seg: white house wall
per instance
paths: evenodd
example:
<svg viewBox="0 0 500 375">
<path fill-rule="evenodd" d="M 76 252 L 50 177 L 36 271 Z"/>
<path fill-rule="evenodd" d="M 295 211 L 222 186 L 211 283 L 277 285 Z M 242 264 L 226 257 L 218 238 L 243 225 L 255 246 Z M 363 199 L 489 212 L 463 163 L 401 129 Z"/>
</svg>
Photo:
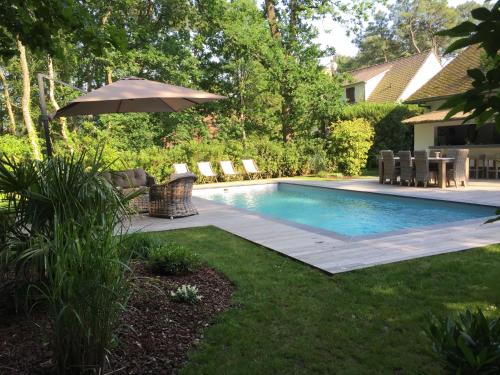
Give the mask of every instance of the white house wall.
<svg viewBox="0 0 500 375">
<path fill-rule="evenodd" d="M 430 53 L 429 55 L 409 83 L 401 95 L 398 99 L 398 101 L 404 101 L 420 88 L 426 83 L 442 69 L 442 66 L 438 58 L 434 53 Z"/>
</svg>

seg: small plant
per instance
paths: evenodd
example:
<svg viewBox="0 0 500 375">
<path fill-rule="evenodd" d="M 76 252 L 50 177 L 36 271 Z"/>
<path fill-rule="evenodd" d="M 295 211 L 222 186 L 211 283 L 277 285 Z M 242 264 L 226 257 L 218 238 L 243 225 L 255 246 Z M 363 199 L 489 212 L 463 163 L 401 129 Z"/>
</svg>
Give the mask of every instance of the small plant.
<svg viewBox="0 0 500 375">
<path fill-rule="evenodd" d="M 178 288 L 175 292 L 173 290 L 170 294 L 172 300 L 176 302 L 184 303 L 193 304 L 200 302 L 203 297 L 199 295 L 199 291 L 196 286 L 188 285 L 184 284 Z"/>
<path fill-rule="evenodd" d="M 449 317 L 445 319 L 441 320 L 432 317 L 428 333 L 428 335 L 433 342 L 433 350 L 443 358 L 446 370 L 450 373 L 457 374 L 496 374 L 500 373 L 500 319 L 487 319 L 479 308 L 475 313 L 467 310 L 456 318 Z"/>
<path fill-rule="evenodd" d="M 147 259 L 150 252 L 154 249 L 162 246 L 163 242 L 158 237 L 150 235 L 146 233 L 138 233 L 124 236 L 121 246 L 124 254 L 126 258 L 132 258 Z"/>
<path fill-rule="evenodd" d="M 184 275 L 198 270 L 200 266 L 200 261 L 198 255 L 189 251 L 184 247 L 174 244 L 166 244 L 153 249 L 149 254 L 149 263 L 153 271 L 158 274 L 167 275 Z"/>
</svg>

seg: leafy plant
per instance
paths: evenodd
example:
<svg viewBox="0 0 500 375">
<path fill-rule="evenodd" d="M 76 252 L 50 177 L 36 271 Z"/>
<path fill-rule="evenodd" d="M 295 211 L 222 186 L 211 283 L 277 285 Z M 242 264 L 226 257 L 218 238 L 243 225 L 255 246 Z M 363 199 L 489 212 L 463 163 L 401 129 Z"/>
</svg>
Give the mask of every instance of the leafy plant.
<svg viewBox="0 0 500 375">
<path fill-rule="evenodd" d="M 474 312 L 467 310 L 456 318 L 449 317 L 443 320 L 439 320 L 433 316 L 428 331 L 428 335 L 433 342 L 433 350 L 442 357 L 446 368 L 450 373 L 459 374 L 496 374 L 500 372 L 500 319 L 487 319 L 480 309 Z"/>
<path fill-rule="evenodd" d="M 145 233 L 137 233 L 125 236 L 121 244 L 123 251 L 123 255 L 126 257 L 143 259 L 147 259 L 149 254 L 152 250 L 162 246 L 163 242 L 156 237 L 149 235 Z"/>
<path fill-rule="evenodd" d="M 329 155 L 333 160 L 336 165 L 338 170 L 344 174 L 352 176 L 360 174 L 362 168 L 366 167 L 368 152 L 373 143 L 373 127 L 365 119 L 357 119 L 350 121 L 342 121 L 332 124 L 332 130 L 329 139 Z"/>
<path fill-rule="evenodd" d="M 148 260 L 153 272 L 164 275 L 184 275 L 198 270 L 200 266 L 199 256 L 195 253 L 189 251 L 185 248 L 176 244 L 165 244 L 150 251 Z"/>
<path fill-rule="evenodd" d="M 198 287 L 191 285 L 185 284 L 170 293 L 170 296 L 173 301 L 184 303 L 195 304 L 201 301 L 202 297 L 199 293 Z"/>
<path fill-rule="evenodd" d="M 111 213 L 113 217 L 101 216 L 95 218 L 103 223 L 111 219 L 115 226 L 128 214 L 127 201 L 134 196 L 124 197 L 102 177 L 101 173 L 110 167 L 102 161 L 102 149 L 98 149 L 94 154 L 82 153 L 78 156 L 74 155 L 59 156 L 42 161 L 36 161 L 28 159 L 15 160 L 5 155 L 0 156 L 0 195 L 5 197 L 5 201 L 0 210 L 0 220 L 5 226 L 6 245 L 0 249 L 0 258 L 20 276 L 26 271 L 39 277 L 47 275 L 55 259 L 50 257 L 47 252 L 39 251 L 35 252 L 29 251 L 32 241 L 36 238 L 42 237 L 49 241 L 54 239 L 56 222 L 74 221 L 76 225 L 92 211 L 96 213 Z"/>
<path fill-rule="evenodd" d="M 500 56 L 498 52 L 500 48 L 500 11 L 500 1 L 497 1 L 491 10 L 485 7 L 481 7 L 471 10 L 471 16 L 478 22 L 466 21 L 451 29 L 442 31 L 436 34 L 443 36 L 458 37 L 447 49 L 447 53 L 466 47 L 476 45 L 485 51 L 487 59 L 484 69 L 471 69 L 466 72 L 472 80 L 472 88 L 463 93 L 451 97 L 440 108 L 452 109 L 447 113 L 446 120 L 461 111 L 469 114 L 464 120 L 464 122 L 474 119 L 478 125 L 482 125 L 493 119 L 499 129 L 500 127 Z"/>
</svg>

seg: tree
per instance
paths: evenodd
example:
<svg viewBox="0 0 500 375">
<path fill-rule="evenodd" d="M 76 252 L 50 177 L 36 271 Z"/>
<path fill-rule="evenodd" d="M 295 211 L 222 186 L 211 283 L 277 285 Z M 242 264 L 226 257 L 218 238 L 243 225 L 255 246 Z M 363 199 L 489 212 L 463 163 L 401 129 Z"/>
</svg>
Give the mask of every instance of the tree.
<svg viewBox="0 0 500 375">
<path fill-rule="evenodd" d="M 7 110 L 9 121 L 8 130 L 10 134 L 15 134 L 16 132 L 16 124 L 11 102 L 9 90 L 9 87 L 6 76 L 2 68 L 0 68 L 0 81 L 2 82 L 4 97 L 5 106 Z"/>
<path fill-rule="evenodd" d="M 448 6 L 447 0 L 404 0 L 394 4 L 391 8 L 391 14 L 394 20 L 394 25 L 396 34 L 406 46 L 410 47 L 409 52 L 415 53 L 419 53 L 425 50 L 431 49 L 439 53 L 443 48 L 445 41 L 435 34 L 444 28 L 448 28 L 456 24 L 458 18 L 456 10 Z"/>
<path fill-rule="evenodd" d="M 21 101 L 23 117 L 29 139 L 31 144 L 33 155 L 36 160 L 41 160 L 41 156 L 40 149 L 38 143 L 38 139 L 34 125 L 31 116 L 30 103 L 31 97 L 30 99 L 31 90 L 30 81 L 30 77 L 27 60 L 25 47 L 19 39 L 17 42 L 19 53 L 19 58 L 22 74 L 23 90 L 22 99 Z"/>
</svg>

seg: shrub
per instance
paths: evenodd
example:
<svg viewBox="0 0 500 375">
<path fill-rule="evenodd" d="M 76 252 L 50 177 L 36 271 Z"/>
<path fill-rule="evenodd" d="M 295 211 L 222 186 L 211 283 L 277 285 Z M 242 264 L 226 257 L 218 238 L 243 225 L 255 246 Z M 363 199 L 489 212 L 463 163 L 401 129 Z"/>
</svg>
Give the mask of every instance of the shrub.
<svg viewBox="0 0 500 375">
<path fill-rule="evenodd" d="M 482 311 L 478 309 L 475 313 L 467 310 L 456 318 L 449 317 L 440 321 L 433 316 L 428 331 L 428 335 L 433 343 L 433 350 L 441 356 L 445 366 L 449 373 L 460 374 L 495 374 L 500 373 L 500 319 L 488 319 L 483 315 Z"/>
<path fill-rule="evenodd" d="M 336 165 L 338 170 L 343 174 L 352 176 L 359 175 L 361 171 L 366 165 L 369 150 L 373 143 L 373 129 L 369 122 L 363 119 L 357 119 L 350 121 L 341 121 L 333 124 L 329 139 L 329 154 L 333 161 Z"/>
<path fill-rule="evenodd" d="M 13 271 L 16 280 L 35 281 L 27 291 L 39 291 L 47 304 L 53 328 L 51 340 L 58 373 L 102 373 L 106 354 L 112 345 L 113 333 L 128 295 L 128 289 L 124 274 L 125 265 L 120 262 L 119 237 L 114 234 L 127 211 L 127 200 L 101 176 L 101 171 L 108 167 L 102 163 L 102 155 L 98 150 L 94 155 L 60 156 L 42 161 L 23 160 L 15 161 L 3 156 L 0 160 L 0 191 L 7 199 L 7 206 L 0 210 L 0 219 L 4 226 L 5 245 L 0 249 L 0 258 L 4 263 L 4 267 Z"/>
<path fill-rule="evenodd" d="M 184 275 L 198 270 L 200 266 L 200 261 L 198 255 L 195 253 L 190 252 L 184 247 L 174 244 L 166 244 L 152 250 L 149 254 L 149 263 L 154 273 L 165 275 Z"/>
<path fill-rule="evenodd" d="M 189 285 L 184 284 L 174 292 L 173 290 L 170 294 L 171 299 L 174 301 L 184 303 L 195 304 L 201 301 L 202 297 L 199 293 L 199 289 L 195 286 Z"/>
<path fill-rule="evenodd" d="M 147 259 L 149 254 L 152 250 L 162 246 L 163 242 L 157 237 L 149 235 L 146 233 L 136 233 L 130 235 L 124 236 L 121 245 L 123 252 L 123 256 L 126 258 L 132 258 Z"/>
<path fill-rule="evenodd" d="M 23 158 L 30 157 L 32 152 L 27 137 L 19 137 L 12 135 L 7 134 L 0 136 L 0 154 L 4 154 L 9 156 L 11 158 Z"/>
<path fill-rule="evenodd" d="M 413 149 L 413 129 L 412 127 L 402 123 L 402 120 L 414 116 L 423 112 L 423 109 L 415 105 L 405 105 L 393 103 L 374 103 L 364 102 L 344 107 L 338 117 L 341 120 L 353 120 L 357 118 L 362 118 L 368 121 L 373 127 L 375 132 L 373 145 L 369 152 L 369 160 L 371 166 L 376 166 L 376 157 L 382 149 L 390 149 L 396 151 Z"/>
</svg>

